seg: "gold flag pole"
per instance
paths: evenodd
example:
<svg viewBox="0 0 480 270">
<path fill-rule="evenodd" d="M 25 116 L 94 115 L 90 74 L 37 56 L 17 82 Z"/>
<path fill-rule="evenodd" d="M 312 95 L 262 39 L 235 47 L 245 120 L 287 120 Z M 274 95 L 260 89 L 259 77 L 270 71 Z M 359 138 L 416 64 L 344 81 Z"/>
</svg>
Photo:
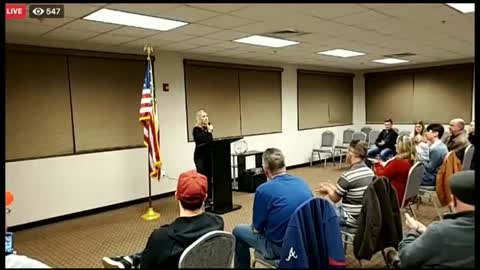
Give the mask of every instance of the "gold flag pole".
<svg viewBox="0 0 480 270">
<path fill-rule="evenodd" d="M 147 221 L 156 220 L 160 218 L 160 214 L 155 211 L 152 206 L 151 187 L 151 178 L 150 173 L 148 173 L 149 177 L 148 176 L 149 190 L 149 205 L 148 209 L 146 213 L 142 215 L 142 218 Z M 150 65 L 150 82 L 152 90 L 152 112 L 156 114 L 156 110 L 154 109 L 156 106 L 155 93 L 154 95 L 155 90 L 153 86 L 154 85 L 153 74 L 151 66 L 151 60 L 150 56 L 153 51 L 153 48 L 148 44 L 144 46 L 144 50 L 147 54 L 147 60 Z M 147 150 L 148 160 L 148 169 L 150 165 L 150 155 Z M 149 172 L 149 169 L 146 171 Z"/>
</svg>

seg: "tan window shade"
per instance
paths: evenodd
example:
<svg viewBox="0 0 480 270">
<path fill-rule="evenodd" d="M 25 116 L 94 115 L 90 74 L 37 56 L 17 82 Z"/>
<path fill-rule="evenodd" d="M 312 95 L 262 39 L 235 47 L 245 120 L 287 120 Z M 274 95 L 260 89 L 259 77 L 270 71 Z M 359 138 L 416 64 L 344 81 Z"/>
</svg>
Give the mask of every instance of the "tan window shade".
<svg viewBox="0 0 480 270">
<path fill-rule="evenodd" d="M 143 129 L 138 121 L 142 87 L 146 68 L 146 61 L 109 59 L 105 58 L 81 57 L 70 56 L 69 61 L 70 77 L 72 97 L 72 104 L 76 151 L 80 152 L 130 147 L 143 145 Z"/>
<path fill-rule="evenodd" d="M 233 69 L 201 66 L 185 64 L 185 85 L 187 109 L 188 138 L 190 142 L 194 139 L 192 133 L 196 123 L 196 112 L 200 109 L 205 109 L 214 127 L 214 137 L 221 137 L 241 135 L 240 122 L 240 111 L 238 74 L 237 70 Z"/>
<path fill-rule="evenodd" d="M 276 71 L 255 71 L 239 70 L 240 88 L 241 122 L 242 135 L 262 134 L 282 131 L 281 83 L 281 73 Z"/>
<path fill-rule="evenodd" d="M 353 123 L 353 77 L 339 76 L 328 76 L 328 88 L 331 89 L 327 92 L 329 105 L 329 125 L 345 125 Z"/>
<path fill-rule="evenodd" d="M 381 73 L 366 75 L 365 78 L 365 88 L 366 122 L 371 124 L 378 123 L 382 123 L 386 119 L 391 118 L 395 124 L 409 124 L 414 122 L 413 107 L 413 74 L 410 72 L 403 72 L 401 73 Z"/>
<path fill-rule="evenodd" d="M 473 82 L 473 65 L 464 65 L 460 66 L 452 66 L 427 70 L 419 71 L 415 73 L 414 86 L 414 106 L 413 104 L 415 118 L 433 123 L 447 123 L 454 118 L 461 118 L 470 123 L 472 114 Z"/>
<path fill-rule="evenodd" d="M 11 160 L 69 154 L 73 153 L 73 140 L 67 68 L 67 61 L 66 56 L 10 51 L 6 51 L 6 160 Z"/>
<path fill-rule="evenodd" d="M 348 124 L 352 124 L 353 98 L 353 75 L 349 74 L 339 74 L 324 72 L 298 70 L 298 122 L 298 129 L 305 129 Z"/>
</svg>

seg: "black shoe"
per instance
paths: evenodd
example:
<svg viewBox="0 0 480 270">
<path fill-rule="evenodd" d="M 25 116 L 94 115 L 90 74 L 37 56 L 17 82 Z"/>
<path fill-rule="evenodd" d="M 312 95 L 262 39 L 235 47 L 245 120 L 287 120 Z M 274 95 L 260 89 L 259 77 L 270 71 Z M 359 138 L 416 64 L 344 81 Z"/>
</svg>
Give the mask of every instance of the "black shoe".
<svg viewBox="0 0 480 270">
<path fill-rule="evenodd" d="M 102 260 L 103 266 L 106 268 L 129 269 L 131 269 L 133 265 L 133 261 L 131 257 L 129 256 L 123 256 L 121 257 L 104 257 Z"/>
</svg>

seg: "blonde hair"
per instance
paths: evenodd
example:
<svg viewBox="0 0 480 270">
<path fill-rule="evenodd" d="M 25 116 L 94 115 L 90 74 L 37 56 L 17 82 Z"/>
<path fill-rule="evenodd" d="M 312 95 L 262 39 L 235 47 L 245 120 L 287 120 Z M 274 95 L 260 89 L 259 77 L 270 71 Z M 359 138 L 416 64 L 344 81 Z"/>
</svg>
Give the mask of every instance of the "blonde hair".
<svg viewBox="0 0 480 270">
<path fill-rule="evenodd" d="M 416 162 L 416 148 L 413 140 L 414 139 L 409 136 L 405 135 L 401 135 L 397 137 L 396 148 L 396 153 L 397 151 L 396 157 L 399 159 L 406 159 L 412 162 Z"/>
<path fill-rule="evenodd" d="M 203 127 L 202 122 L 202 114 L 207 112 L 203 109 L 201 109 L 196 112 L 196 122 L 195 126 L 199 127 Z"/>
</svg>

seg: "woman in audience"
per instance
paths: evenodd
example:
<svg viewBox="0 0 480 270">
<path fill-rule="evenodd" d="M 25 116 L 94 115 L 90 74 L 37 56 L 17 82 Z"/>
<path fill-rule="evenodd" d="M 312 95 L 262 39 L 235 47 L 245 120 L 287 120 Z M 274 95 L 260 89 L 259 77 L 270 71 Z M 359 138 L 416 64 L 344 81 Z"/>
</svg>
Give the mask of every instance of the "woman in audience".
<svg viewBox="0 0 480 270">
<path fill-rule="evenodd" d="M 402 202 L 407 182 L 409 170 L 413 165 L 416 160 L 416 149 L 413 140 L 410 136 L 406 135 L 401 135 L 397 138 L 396 147 L 396 154 L 393 158 L 389 160 L 384 163 L 377 160 L 372 160 L 374 163 L 374 170 L 377 176 L 384 176 L 388 178 L 396 189 L 399 202 L 400 205 Z"/>
<path fill-rule="evenodd" d="M 417 139 L 421 140 L 425 141 L 425 126 L 423 122 L 424 121 L 418 121 L 415 123 L 415 127 L 410 136 L 410 137 L 415 138 L 419 138 Z"/>
</svg>

